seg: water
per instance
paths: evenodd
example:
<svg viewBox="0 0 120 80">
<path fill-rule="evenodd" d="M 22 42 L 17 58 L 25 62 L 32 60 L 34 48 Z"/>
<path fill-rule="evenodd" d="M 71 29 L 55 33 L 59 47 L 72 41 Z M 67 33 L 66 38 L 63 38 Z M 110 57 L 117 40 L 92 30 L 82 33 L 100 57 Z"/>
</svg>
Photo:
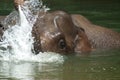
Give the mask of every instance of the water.
<svg viewBox="0 0 120 80">
<path fill-rule="evenodd" d="M 6 56 L 11 52 L 8 51 L 7 55 L 2 55 L 1 54 L 0 67 L 0 80 L 120 80 L 120 51 L 119 49 L 109 50 L 102 50 L 94 52 L 93 52 L 89 55 L 73 55 L 65 56 L 54 53 L 40 53 L 39 55 L 35 55 L 31 54 L 31 51 L 32 45 L 28 50 L 30 52 L 24 51 L 26 52 L 20 50 L 19 55 L 17 52 L 13 54 L 11 54 L 6 60 Z M 81 1 L 77 0 L 79 2 L 74 2 L 74 0 L 63 2 L 61 0 L 57 1 L 53 0 L 52 2 L 49 0 L 48 1 L 46 0 L 47 1 L 46 4 L 48 4 L 53 10 L 58 9 L 63 9 L 63 4 L 64 6 L 64 10 L 66 10 L 71 13 L 80 13 L 86 16 L 95 23 L 98 24 L 104 25 L 105 26 L 109 26 L 115 30 L 119 31 L 119 25 L 120 19 L 118 15 L 120 13 L 117 4 L 120 4 L 115 0 L 113 3 L 111 0 L 108 2 L 107 1 L 103 2 L 101 1 L 102 5 L 101 3 L 102 6 L 100 6 L 100 2 Z M 17 28 L 21 28 L 21 29 L 19 30 L 23 32 L 20 32 L 21 35 L 20 40 L 20 42 L 24 34 L 24 29 L 22 30 L 23 27 L 24 28 L 31 29 L 32 25 L 31 23 L 31 27 L 28 27 L 29 24 L 25 25 L 27 26 L 22 26 L 18 24 L 15 25 Z M 32 41 L 31 35 L 29 32 L 31 32 L 32 31 L 28 30 L 29 36 L 28 37 L 26 40 L 29 40 L 30 37 L 30 44 L 34 43 Z M 29 19 L 25 17 L 23 20 L 24 20 L 28 23 L 29 23 Z M 105 7 L 105 3 L 107 2 L 108 3 Z M 16 42 L 19 43 L 20 45 L 19 40 Z M 6 51 L 6 47 L 1 49 L 5 49 Z M 15 33 L 17 32 L 15 29 Z M 16 38 L 18 39 L 19 38 L 15 37 L 16 40 Z M 86 6 L 84 5 L 89 4 Z M 27 13 L 26 13 L 24 14 L 29 14 Z M 111 27 L 111 26 L 115 26 L 113 27 Z M 22 45 L 21 45 L 19 46 L 24 46 Z M 90 5 L 93 4 L 95 5 Z M 15 46 L 14 44 L 13 47 Z M 5 58 L 2 57 L 4 56 Z M 96 2 L 96 6 L 95 4 Z"/>
<path fill-rule="evenodd" d="M 119 52 L 120 50 L 116 50 L 114 51 L 108 51 L 104 52 L 104 51 L 99 52 L 95 52 L 99 54 L 92 53 L 92 55 L 88 56 L 72 56 L 74 55 L 68 56 L 67 56 L 66 60 L 65 58 L 63 63 L 48 62 L 46 63 L 47 62 L 40 63 L 42 62 L 30 62 L 20 61 L 19 63 L 2 61 L 0 63 L 0 79 L 11 80 L 120 80 L 120 57 L 119 59 L 120 54 Z M 47 56 L 46 60 L 48 58 Z M 109 53 L 106 53 L 107 52 Z"/>
<path fill-rule="evenodd" d="M 18 18 L 11 17 L 11 14 L 7 16 L 7 17 L 3 23 L 4 24 L 6 25 L 4 26 L 8 26 L 8 28 L 4 33 L 2 37 L 2 42 L 0 42 L 0 54 L 1 52 L 0 56 L 1 60 L 8 61 L 12 61 L 19 62 L 19 60 L 25 61 L 40 62 L 56 62 L 57 59 L 60 59 L 60 61 L 62 57 L 57 54 L 53 53 L 46 53 L 48 52 L 44 53 L 40 52 L 40 54 L 39 55 L 35 55 L 33 47 L 34 40 L 32 39 L 35 37 L 32 37 L 32 28 L 35 22 L 37 17 L 38 17 L 39 11 L 41 10 L 46 12 L 47 7 L 46 9 L 44 6 L 42 8 L 42 2 L 31 0 L 30 1 L 26 1 L 24 5 L 23 6 L 19 6 L 19 11 L 18 16 L 19 14 Z M 16 23 L 16 24 L 12 26 L 10 21 L 15 19 Z M 16 19 L 20 19 L 18 20 L 16 22 Z M 13 14 L 12 16 L 14 16 Z M 43 16 L 42 14 L 41 16 Z M 14 19 L 11 19 L 12 18 Z"/>
</svg>

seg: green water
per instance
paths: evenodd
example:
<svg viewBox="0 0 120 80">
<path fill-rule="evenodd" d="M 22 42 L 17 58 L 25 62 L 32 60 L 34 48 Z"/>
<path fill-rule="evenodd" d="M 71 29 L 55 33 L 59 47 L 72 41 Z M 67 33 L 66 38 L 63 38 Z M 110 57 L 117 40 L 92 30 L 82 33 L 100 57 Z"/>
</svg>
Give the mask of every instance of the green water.
<svg viewBox="0 0 120 80">
<path fill-rule="evenodd" d="M 120 80 L 120 50 L 113 50 L 109 51 L 101 51 L 93 53 L 90 54 L 92 55 L 86 56 L 76 56 L 72 55 L 68 56 L 65 57 L 64 63 L 44 63 L 26 62 L 22 62 L 16 63 L 10 62 L 0 61 L 0 80 Z"/>
<path fill-rule="evenodd" d="M 11 63 L 13 62 L 0 61 L 0 80 L 120 80 L 120 51 L 118 48 L 117 50 L 113 50 L 92 52 L 90 55 L 86 56 L 75 55 L 65 56 L 64 63 L 39 63 L 29 62 Z M 51 10 L 63 10 L 68 12 L 69 13 L 74 14 L 76 13 L 81 14 L 85 16 L 91 21 L 96 24 L 108 27 L 109 28 L 111 28 L 117 31 L 120 31 L 119 29 L 120 25 L 120 1 L 118 0 L 44 0 L 44 4 L 45 4 L 51 8 Z M 13 7 L 12 0 L 5 0 L 0 2 L 0 15 L 5 15 L 10 13 L 13 9 Z"/>
</svg>

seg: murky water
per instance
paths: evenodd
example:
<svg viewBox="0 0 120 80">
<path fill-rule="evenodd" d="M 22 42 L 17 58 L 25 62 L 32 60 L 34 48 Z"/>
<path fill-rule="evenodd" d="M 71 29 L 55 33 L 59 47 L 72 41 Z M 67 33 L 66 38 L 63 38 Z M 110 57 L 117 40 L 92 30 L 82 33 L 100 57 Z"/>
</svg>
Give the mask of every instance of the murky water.
<svg viewBox="0 0 120 80">
<path fill-rule="evenodd" d="M 92 55 L 88 56 L 75 56 L 71 55 L 71 56 L 64 57 L 64 61 L 63 63 L 49 62 L 45 63 L 47 62 L 40 63 L 42 62 L 27 62 L 23 61 L 19 62 L 12 62 L 0 61 L 0 79 L 11 80 L 120 80 L 120 57 L 119 59 L 120 54 L 119 52 L 120 50 L 116 50 L 114 51 L 104 51 L 93 53 Z M 96 54 L 97 53 L 99 54 Z"/>
<path fill-rule="evenodd" d="M 89 55 L 86 56 L 82 55 L 72 55 L 66 56 L 60 55 L 53 53 L 48 53 L 42 54 L 42 53 L 36 56 L 30 57 L 26 60 L 27 59 L 20 60 L 13 58 L 15 60 L 10 61 L 6 60 L 0 60 L 0 80 L 120 80 L 120 49 L 112 50 L 102 50 L 94 52 L 93 52 Z M 70 13 L 80 13 L 87 17 L 95 23 L 98 24 L 110 27 L 116 30 L 116 31 L 120 31 L 119 29 L 120 23 L 120 17 L 117 15 L 120 14 L 120 8 L 118 8 L 118 0 L 116 0 L 113 2 L 110 0 L 109 2 L 105 1 L 98 1 L 94 2 L 86 1 L 82 1 L 76 0 L 76 2 L 73 1 L 75 0 L 68 1 L 70 0 L 66 0 L 66 3 L 60 0 L 58 1 L 53 0 L 53 2 L 49 1 L 51 0 L 46 0 L 46 4 L 54 10 L 59 9 L 63 9 L 63 8 Z M 105 5 L 105 3 L 109 3 Z M 87 6 L 84 5 L 88 4 L 87 5 Z M 18 56 L 17 56 L 18 58 L 20 57 Z M 31 57 L 31 61 L 30 59 Z"/>
</svg>

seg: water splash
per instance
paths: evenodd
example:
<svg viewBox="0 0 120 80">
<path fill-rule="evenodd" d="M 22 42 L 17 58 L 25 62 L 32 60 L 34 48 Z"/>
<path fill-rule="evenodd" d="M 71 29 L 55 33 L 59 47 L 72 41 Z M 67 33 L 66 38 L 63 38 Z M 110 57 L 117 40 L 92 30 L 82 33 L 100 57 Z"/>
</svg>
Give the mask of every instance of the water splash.
<svg viewBox="0 0 120 80">
<path fill-rule="evenodd" d="M 38 55 L 34 55 L 33 51 L 32 53 L 33 47 L 33 43 L 34 43 L 32 35 L 32 28 L 38 17 L 39 12 L 42 11 L 46 12 L 48 8 L 45 8 L 45 6 L 43 6 L 42 2 L 39 2 L 39 0 L 32 0 L 28 1 L 25 1 L 24 5 L 20 6 L 19 4 L 18 10 L 19 8 L 19 13 L 15 12 L 13 13 L 15 14 L 10 14 L 3 22 L 4 26 L 7 26 L 8 29 L 4 31 L 4 33 L 2 37 L 2 42 L 0 42 L 0 56 L 1 60 L 12 61 L 21 61 L 44 62 L 61 62 L 59 63 L 63 62 L 63 56 L 62 56 L 58 54 L 45 52 L 46 53 L 41 53 L 41 51 Z M 17 16 L 15 17 L 11 18 L 13 17 L 10 16 Z M 13 22 L 10 21 L 13 20 Z M 43 16 L 42 14 L 41 16 Z"/>
</svg>

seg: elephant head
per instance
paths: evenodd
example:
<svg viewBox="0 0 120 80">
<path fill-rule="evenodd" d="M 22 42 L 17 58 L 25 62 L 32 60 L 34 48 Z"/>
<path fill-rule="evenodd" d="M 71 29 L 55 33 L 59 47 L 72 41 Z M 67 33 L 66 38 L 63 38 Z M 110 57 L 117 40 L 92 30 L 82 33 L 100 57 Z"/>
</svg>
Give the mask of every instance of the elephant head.
<svg viewBox="0 0 120 80">
<path fill-rule="evenodd" d="M 62 11 L 54 11 L 56 12 L 51 12 L 44 14 L 45 15 L 41 17 L 39 16 L 36 23 L 35 24 L 33 28 L 33 35 L 35 40 L 34 47 L 35 51 L 37 52 L 41 51 L 46 52 L 55 52 L 65 54 L 63 53 L 68 54 L 76 52 L 83 53 L 83 52 L 87 52 L 91 51 L 91 46 L 86 35 L 84 31 L 85 30 L 75 25 L 74 24 L 70 15 Z"/>
</svg>

